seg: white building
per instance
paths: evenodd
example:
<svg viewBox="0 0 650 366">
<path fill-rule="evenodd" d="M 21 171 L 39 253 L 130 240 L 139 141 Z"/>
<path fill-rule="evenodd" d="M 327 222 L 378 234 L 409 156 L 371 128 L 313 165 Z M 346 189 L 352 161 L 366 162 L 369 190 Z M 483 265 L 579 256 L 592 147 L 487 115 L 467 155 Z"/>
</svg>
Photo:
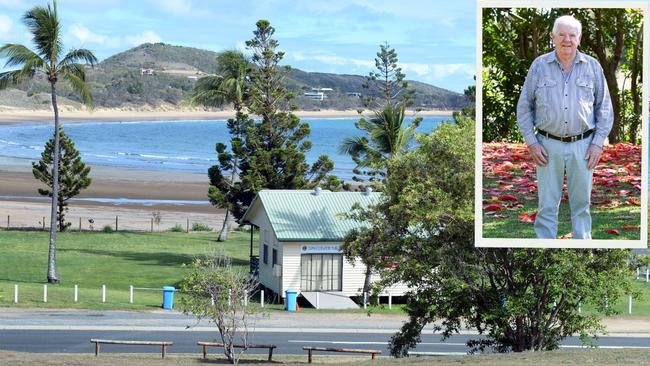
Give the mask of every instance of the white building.
<svg viewBox="0 0 650 366">
<path fill-rule="evenodd" d="M 364 207 L 378 200 L 380 194 L 368 192 L 333 192 L 317 189 L 312 191 L 302 190 L 264 190 L 259 192 L 241 220 L 241 224 L 251 224 L 259 229 L 259 258 L 258 271 L 261 284 L 268 290 L 285 297 L 285 290 L 296 290 L 315 306 L 316 293 L 323 304 L 328 296 L 342 298 L 352 303 L 349 296 L 361 296 L 365 275 L 365 266 L 358 259 L 354 266 L 346 260 L 340 250 L 344 236 L 352 229 L 361 226 L 359 222 L 342 217 L 344 213 L 349 213 L 356 202 Z M 386 290 L 392 296 L 402 296 L 408 289 L 402 285 Z M 253 256 L 253 244 L 251 240 L 251 256 Z"/>
</svg>

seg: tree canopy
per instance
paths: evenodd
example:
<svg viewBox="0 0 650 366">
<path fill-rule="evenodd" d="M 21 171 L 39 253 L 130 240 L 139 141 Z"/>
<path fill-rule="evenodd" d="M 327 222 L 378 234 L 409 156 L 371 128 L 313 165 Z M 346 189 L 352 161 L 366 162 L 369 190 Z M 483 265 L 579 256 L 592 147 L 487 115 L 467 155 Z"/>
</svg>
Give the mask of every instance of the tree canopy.
<svg viewBox="0 0 650 366">
<path fill-rule="evenodd" d="M 57 202 L 57 219 L 59 231 L 63 231 L 72 224 L 69 222 L 65 223 L 65 215 L 68 210 L 68 200 L 77 195 L 91 184 L 92 180 L 89 176 L 91 168 L 82 161 L 79 151 L 75 147 L 74 142 L 64 133 L 62 126 L 59 130 L 60 144 L 58 153 L 60 157 L 59 166 L 59 175 L 60 189 Z M 54 149 L 55 141 L 53 136 L 46 144 L 40 160 L 32 163 L 32 171 L 35 178 L 46 184 L 48 189 L 39 188 L 38 191 L 41 195 L 52 197 L 53 178 L 52 173 Z"/>
</svg>

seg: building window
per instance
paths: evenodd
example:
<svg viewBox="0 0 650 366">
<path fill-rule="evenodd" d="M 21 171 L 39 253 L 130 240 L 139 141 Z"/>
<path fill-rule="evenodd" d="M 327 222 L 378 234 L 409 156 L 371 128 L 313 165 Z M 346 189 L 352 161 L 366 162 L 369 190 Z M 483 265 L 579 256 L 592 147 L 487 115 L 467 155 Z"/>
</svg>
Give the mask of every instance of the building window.
<svg viewBox="0 0 650 366">
<path fill-rule="evenodd" d="M 268 264 L 268 245 L 264 244 L 263 247 L 263 262 L 264 264 Z"/>
<path fill-rule="evenodd" d="M 272 256 L 272 265 L 274 265 L 278 263 L 277 260 L 277 250 L 275 249 L 273 249 Z"/>
</svg>

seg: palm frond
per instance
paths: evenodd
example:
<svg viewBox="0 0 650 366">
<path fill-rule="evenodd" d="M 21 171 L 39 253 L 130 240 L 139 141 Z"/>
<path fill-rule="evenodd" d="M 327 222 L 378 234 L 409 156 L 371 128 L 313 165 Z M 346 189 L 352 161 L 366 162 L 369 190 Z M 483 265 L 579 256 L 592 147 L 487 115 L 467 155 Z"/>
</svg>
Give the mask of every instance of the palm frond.
<svg viewBox="0 0 650 366">
<path fill-rule="evenodd" d="M 5 68 L 12 67 L 29 63 L 39 67 L 44 65 L 44 60 L 38 55 L 26 47 L 22 45 L 16 44 L 6 44 L 0 48 L 0 58 L 6 58 Z"/>
<path fill-rule="evenodd" d="M 71 72 L 67 72 L 65 73 L 61 73 L 61 76 L 70 83 L 73 89 L 81 96 L 84 103 L 91 108 L 93 108 L 93 102 L 92 95 L 90 89 L 83 79 L 77 75 Z"/>
<path fill-rule="evenodd" d="M 80 62 L 80 61 L 89 65 L 94 66 L 98 61 L 94 54 L 90 50 L 84 49 L 74 49 L 70 50 L 58 64 L 58 67 L 61 68 L 67 65 L 72 64 L 76 64 Z"/>
<path fill-rule="evenodd" d="M 23 17 L 23 21 L 29 31 L 33 36 L 33 41 L 40 54 L 42 55 L 44 60 L 51 64 L 56 64 L 60 51 L 62 47 L 60 33 L 60 24 L 58 19 L 56 1 L 54 1 L 52 5 L 48 4 L 47 8 L 37 6 L 27 11 Z"/>
<path fill-rule="evenodd" d="M 0 90 L 8 88 L 8 87 L 16 85 L 27 79 L 31 78 L 33 76 L 33 72 L 26 72 L 22 70 L 14 70 L 0 73 Z"/>
<path fill-rule="evenodd" d="M 199 79 L 194 87 L 189 99 L 190 103 L 194 105 L 200 105 L 212 107 L 219 107 L 227 102 L 226 97 L 221 89 L 222 87 L 223 77 L 216 75 L 218 76 L 208 76 Z"/>
<path fill-rule="evenodd" d="M 61 66 L 58 70 L 59 75 L 63 76 L 66 74 L 70 74 L 78 77 L 81 81 L 85 82 L 86 81 L 86 77 L 85 70 L 83 66 L 83 65 L 76 63 L 72 63 L 65 65 Z"/>
<path fill-rule="evenodd" d="M 354 156 L 358 155 L 366 151 L 368 146 L 367 144 L 368 140 L 364 137 L 359 136 L 355 137 L 349 137 L 344 139 L 339 146 L 339 153 Z"/>
</svg>

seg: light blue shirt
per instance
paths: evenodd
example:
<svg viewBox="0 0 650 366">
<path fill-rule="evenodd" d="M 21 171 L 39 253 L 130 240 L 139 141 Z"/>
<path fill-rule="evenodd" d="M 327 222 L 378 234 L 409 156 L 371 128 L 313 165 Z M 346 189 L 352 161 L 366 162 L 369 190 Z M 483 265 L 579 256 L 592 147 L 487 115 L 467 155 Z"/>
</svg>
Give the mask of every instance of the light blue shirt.
<svg viewBox="0 0 650 366">
<path fill-rule="evenodd" d="M 517 105 L 517 123 L 528 147 L 538 142 L 535 133 L 535 128 L 560 137 L 578 135 L 590 129 L 596 128 L 592 144 L 602 147 L 611 130 L 613 123 L 613 110 L 607 84 L 605 80 L 602 68 L 596 59 L 577 51 L 572 68 L 569 74 L 565 75 L 554 51 L 535 58 L 529 70 Z"/>
</svg>

